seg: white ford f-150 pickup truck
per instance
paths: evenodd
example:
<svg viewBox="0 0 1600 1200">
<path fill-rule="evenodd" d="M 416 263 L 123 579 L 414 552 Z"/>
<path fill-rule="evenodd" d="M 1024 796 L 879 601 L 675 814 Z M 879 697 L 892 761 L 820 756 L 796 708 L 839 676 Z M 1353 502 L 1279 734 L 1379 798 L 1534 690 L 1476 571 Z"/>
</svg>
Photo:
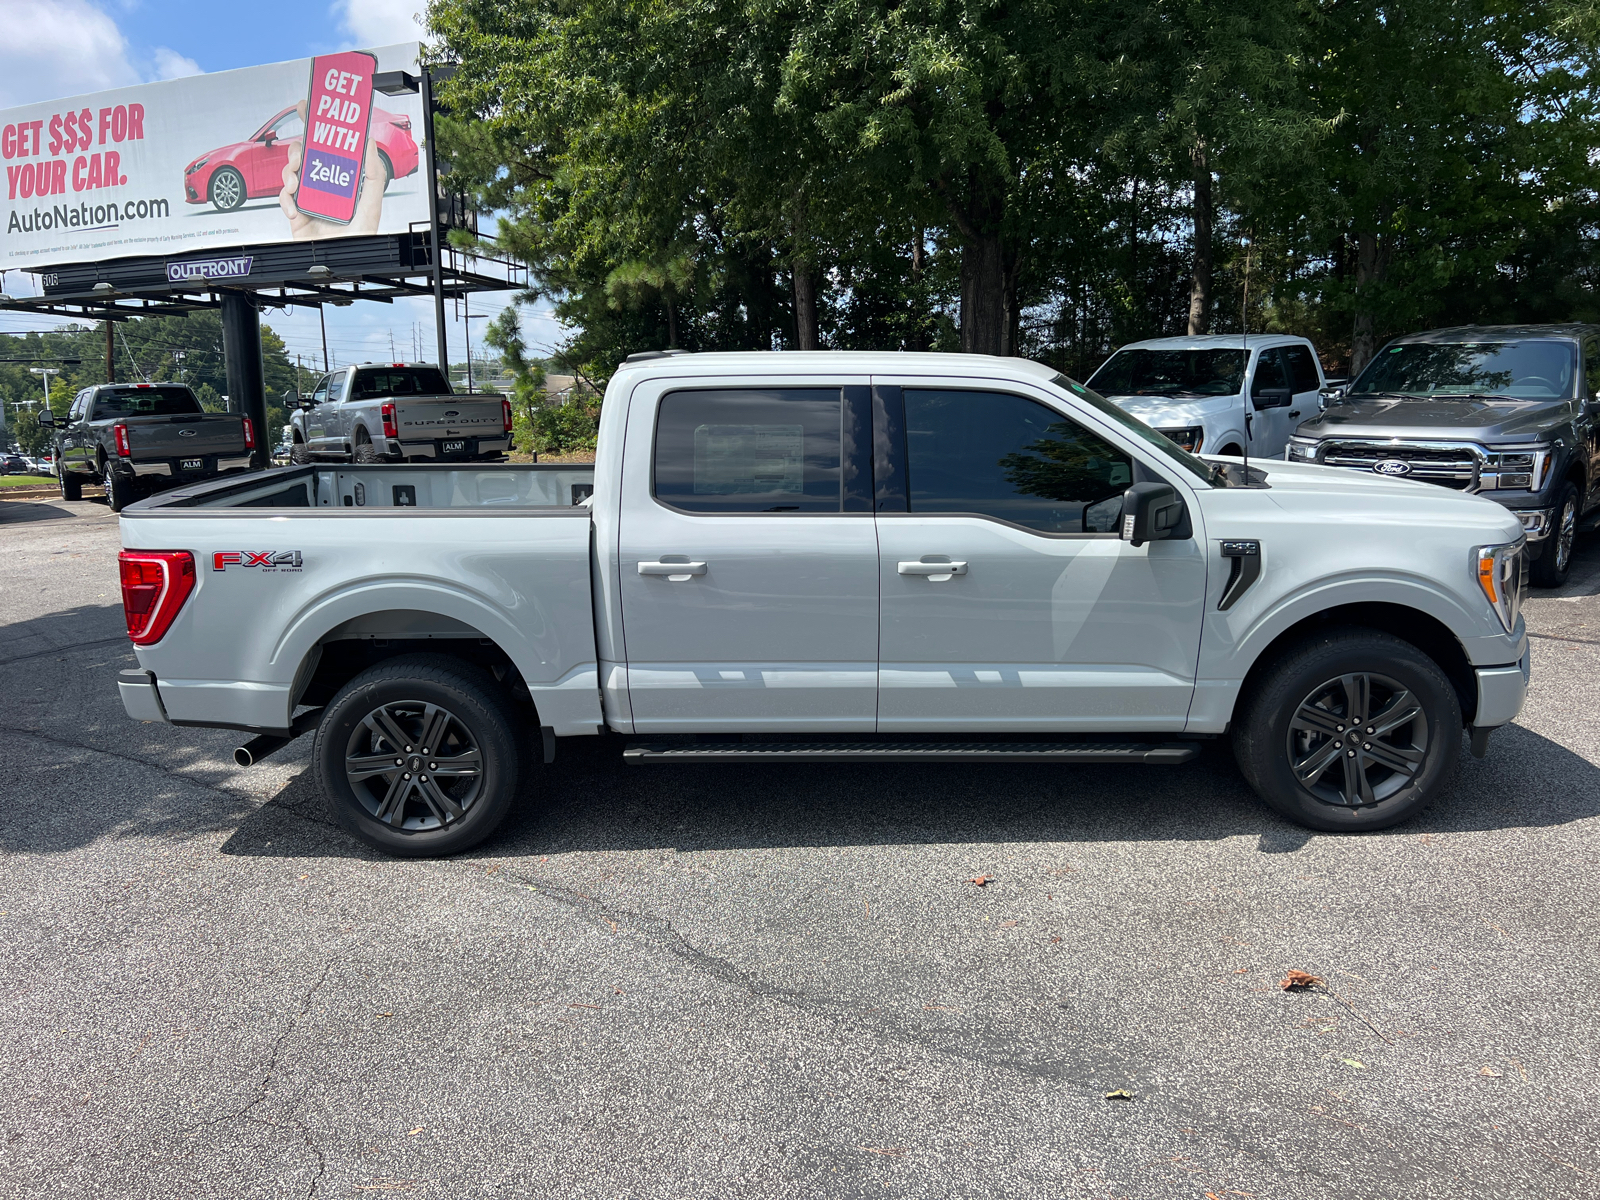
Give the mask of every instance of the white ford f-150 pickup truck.
<svg viewBox="0 0 1600 1200">
<path fill-rule="evenodd" d="M 246 731 L 245 764 L 314 728 L 313 771 L 335 816 L 358 837 L 393 854 L 443 854 L 476 844 L 498 825 L 542 748 L 548 762 L 561 738 L 619 733 L 628 762 L 914 760 L 1182 763 L 1227 734 L 1246 780 L 1277 811 L 1313 829 L 1365 831 L 1398 822 L 1440 793 L 1470 732 L 1473 753 L 1520 711 L 1528 680 L 1520 522 L 1496 503 L 1420 484 L 1272 460 L 1246 468 L 1193 457 L 1092 391 L 1036 363 L 967 354 L 652 354 L 619 368 L 607 388 L 594 467 L 311 465 L 175 490 L 123 511 L 125 613 L 141 667 L 120 677 L 130 717 Z"/>
</svg>

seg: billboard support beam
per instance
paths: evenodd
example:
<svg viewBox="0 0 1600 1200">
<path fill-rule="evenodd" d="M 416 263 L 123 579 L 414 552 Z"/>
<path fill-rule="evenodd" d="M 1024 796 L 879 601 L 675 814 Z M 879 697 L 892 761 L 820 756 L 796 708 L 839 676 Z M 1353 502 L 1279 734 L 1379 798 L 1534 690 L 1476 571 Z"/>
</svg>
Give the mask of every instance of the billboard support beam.
<svg viewBox="0 0 1600 1200">
<path fill-rule="evenodd" d="M 106 383 L 115 383 L 114 360 L 114 342 L 113 323 L 109 318 L 104 321 L 105 337 L 105 359 Z"/>
<path fill-rule="evenodd" d="M 435 311 L 438 366 L 448 379 L 448 358 L 443 287 L 443 234 L 439 211 L 437 147 L 435 133 L 433 82 L 433 69 L 426 64 L 421 67 L 422 115 L 428 167 L 428 193 L 431 255 L 432 259 L 432 288 Z"/>
<path fill-rule="evenodd" d="M 247 293 L 230 289 L 221 291 L 221 316 L 226 372 L 231 410 L 250 418 L 255 432 L 255 446 L 251 453 L 252 470 L 266 467 L 266 405 L 259 309 Z"/>
</svg>

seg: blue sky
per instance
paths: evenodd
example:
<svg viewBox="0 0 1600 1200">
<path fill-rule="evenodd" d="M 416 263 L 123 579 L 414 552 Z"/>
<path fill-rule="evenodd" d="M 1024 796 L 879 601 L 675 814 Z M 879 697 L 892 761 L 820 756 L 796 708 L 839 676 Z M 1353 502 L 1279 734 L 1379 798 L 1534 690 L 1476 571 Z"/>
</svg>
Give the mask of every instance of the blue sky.
<svg viewBox="0 0 1600 1200">
<path fill-rule="evenodd" d="M 229 0 L 0 0 L 7 33 L 0 41 L 0 108 L 142 82 L 294 59 L 346 47 L 385 45 L 424 37 L 413 15 L 425 8 L 426 0 L 278 0 L 258 5 Z M 326 310 L 330 357 L 343 362 L 389 357 L 391 338 L 396 352 L 409 358 L 415 330 L 421 327 L 426 358 L 432 359 L 432 307 L 427 300 L 401 300 L 392 305 L 368 303 Z M 320 363 L 323 345 L 316 311 L 299 309 L 290 314 L 273 311 L 264 320 L 287 341 L 290 352 Z M 561 338 L 560 326 L 544 310 L 524 314 L 524 332 L 535 347 L 550 350 Z M 0 313 L 0 331 L 51 327 L 56 321 Z M 463 325 L 447 304 L 451 361 L 463 359 Z M 496 313 L 511 299 L 511 292 L 474 297 L 472 312 Z M 13 273 L 5 289 L 15 294 L 30 294 Z M 477 345 L 485 321 L 473 320 L 473 342 Z"/>
</svg>

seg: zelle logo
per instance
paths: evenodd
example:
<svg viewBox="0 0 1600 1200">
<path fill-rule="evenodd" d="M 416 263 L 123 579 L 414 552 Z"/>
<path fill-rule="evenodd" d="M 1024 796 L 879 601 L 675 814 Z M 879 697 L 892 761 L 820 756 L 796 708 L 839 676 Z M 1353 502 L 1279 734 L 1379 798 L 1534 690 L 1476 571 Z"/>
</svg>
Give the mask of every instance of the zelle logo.
<svg viewBox="0 0 1600 1200">
<path fill-rule="evenodd" d="M 264 569 L 269 571 L 298 570 L 302 567 L 302 551 L 240 552 L 215 552 L 213 556 L 213 571 L 221 572 L 232 566 Z"/>
</svg>

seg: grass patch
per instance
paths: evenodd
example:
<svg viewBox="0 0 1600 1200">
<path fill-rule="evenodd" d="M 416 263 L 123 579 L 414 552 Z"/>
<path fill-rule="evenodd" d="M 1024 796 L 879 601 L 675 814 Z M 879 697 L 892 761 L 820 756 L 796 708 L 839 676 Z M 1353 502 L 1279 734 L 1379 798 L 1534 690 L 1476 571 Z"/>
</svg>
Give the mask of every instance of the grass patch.
<svg viewBox="0 0 1600 1200">
<path fill-rule="evenodd" d="M 58 484 L 53 476 L 33 475 L 0 475 L 0 487 L 20 487 L 27 488 L 54 487 Z"/>
</svg>

